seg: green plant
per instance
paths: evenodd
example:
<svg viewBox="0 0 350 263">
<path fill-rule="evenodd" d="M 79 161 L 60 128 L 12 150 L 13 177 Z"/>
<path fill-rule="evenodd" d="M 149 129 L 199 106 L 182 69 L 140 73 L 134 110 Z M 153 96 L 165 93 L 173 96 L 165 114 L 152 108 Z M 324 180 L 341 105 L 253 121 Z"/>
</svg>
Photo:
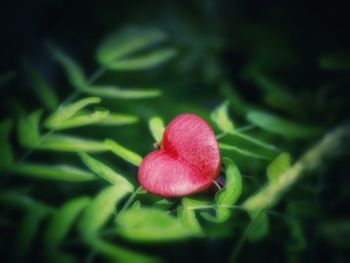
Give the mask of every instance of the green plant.
<svg viewBox="0 0 350 263">
<path fill-rule="evenodd" d="M 145 253 L 125 244 L 120 240 L 128 240 L 135 243 L 156 243 L 192 239 L 218 238 L 232 235 L 232 229 L 244 229 L 231 251 L 230 260 L 237 261 L 241 247 L 246 240 L 255 241 L 264 238 L 273 227 L 269 222 L 274 208 L 284 195 L 306 172 L 316 168 L 329 156 L 341 149 L 341 142 L 350 129 L 345 126 L 332 130 L 296 161 L 288 151 L 288 143 L 275 146 L 281 137 L 290 142 L 301 138 L 315 140 L 325 131 L 324 127 L 301 124 L 251 106 L 238 96 L 226 80 L 219 79 L 218 84 L 226 100 L 211 111 L 207 108 L 203 117 L 210 118 L 216 129 L 224 166 L 222 176 L 226 181 L 216 193 L 206 192 L 198 195 L 175 199 L 160 198 L 144 191 L 135 179 L 142 157 L 124 142 L 117 142 L 112 135 L 120 128 L 140 122 L 147 123 L 155 142 L 159 144 L 164 130 L 165 116 L 143 111 L 142 102 L 162 95 L 161 89 L 139 88 L 122 88 L 114 84 L 97 84 L 107 71 L 115 72 L 141 70 L 157 67 L 167 62 L 177 54 L 175 48 L 159 46 L 167 39 L 166 34 L 156 29 L 141 29 L 131 28 L 107 38 L 99 47 L 96 53 L 99 69 L 89 78 L 72 58 L 50 43 L 48 47 L 56 61 L 63 67 L 70 85 L 75 91 L 62 102 L 36 69 L 29 63 L 24 63 L 25 71 L 44 107 L 22 116 L 17 120 L 11 119 L 3 120 L 0 125 L 2 186 L 0 197 L 3 212 L 1 218 L 3 224 L 10 224 L 9 219 L 14 212 L 20 214 L 21 220 L 16 232 L 15 245 L 17 252 L 12 256 L 19 260 L 24 259 L 35 242 L 43 244 L 38 253 L 49 261 L 72 262 L 82 258 L 91 261 L 98 255 L 120 262 L 160 262 L 162 258 L 153 253 Z M 34 193 L 40 186 L 40 182 L 30 177 L 54 181 L 58 186 L 46 185 L 47 191 L 52 187 L 54 192 L 60 194 L 59 201 L 51 202 Z M 294 97 L 268 82 L 263 76 L 255 72 L 254 79 L 268 87 L 265 91 L 291 103 L 297 103 Z M 297 217 L 287 217 L 291 235 L 297 240 L 299 250 L 303 250 L 303 230 Z M 115 104 L 128 99 L 128 104 L 124 108 L 136 107 L 131 113 L 110 111 L 104 101 L 112 99 Z M 249 185 L 240 171 L 248 172 L 252 175 L 261 177 L 266 169 L 267 179 L 258 178 L 256 185 Z M 96 139 L 92 129 L 99 126 L 113 127 L 113 133 L 99 134 L 100 139 Z M 245 118 L 246 126 L 240 126 L 229 117 L 230 107 L 233 113 Z M 151 138 L 139 135 L 128 140 L 146 141 L 147 145 L 152 145 Z M 41 162 L 40 151 L 53 155 L 48 163 Z M 19 147 L 13 147 L 13 132 L 16 123 Z M 20 183 L 22 177 L 33 185 L 33 190 Z M 329 68 L 332 64 L 323 59 L 322 65 Z M 90 131 L 90 138 L 83 135 L 86 130 Z M 23 148 L 25 150 L 15 162 L 16 157 Z M 11 75 L 6 73 L 2 79 L 9 79 Z M 92 109 L 96 104 L 104 107 Z M 247 216 L 241 221 L 241 215 Z M 250 133 L 254 129 L 259 132 Z"/>
</svg>

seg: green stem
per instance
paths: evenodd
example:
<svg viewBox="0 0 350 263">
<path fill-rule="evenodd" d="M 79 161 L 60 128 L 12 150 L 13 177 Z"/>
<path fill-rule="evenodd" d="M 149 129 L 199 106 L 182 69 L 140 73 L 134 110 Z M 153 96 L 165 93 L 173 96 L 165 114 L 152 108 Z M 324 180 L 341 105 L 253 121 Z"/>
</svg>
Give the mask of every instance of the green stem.
<svg viewBox="0 0 350 263">
<path fill-rule="evenodd" d="M 124 205 L 119 212 L 120 213 L 127 209 L 127 207 L 128 209 L 136 197 L 139 192 L 143 189 L 141 185 L 140 187 L 137 188 L 130 196 Z"/>
</svg>

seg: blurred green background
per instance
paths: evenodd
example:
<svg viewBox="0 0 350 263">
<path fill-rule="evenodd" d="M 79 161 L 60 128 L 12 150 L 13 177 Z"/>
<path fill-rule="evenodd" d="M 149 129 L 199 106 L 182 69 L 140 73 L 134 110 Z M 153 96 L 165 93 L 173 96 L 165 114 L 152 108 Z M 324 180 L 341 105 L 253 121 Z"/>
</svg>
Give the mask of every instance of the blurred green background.
<svg viewBox="0 0 350 263">
<path fill-rule="evenodd" d="M 2 5 L 0 12 L 1 31 L 0 98 L 1 135 L 0 222 L 0 250 L 2 262 L 39 262 L 47 260 L 45 249 L 45 230 L 57 208 L 77 197 L 94 196 L 110 184 L 105 181 L 67 182 L 33 177 L 37 171 L 24 173 L 16 170 L 16 166 L 25 162 L 52 164 L 64 164 L 86 169 L 76 152 L 32 150 L 19 139 L 16 131 L 23 116 L 42 108 L 44 120 L 63 102 L 73 101 L 90 96 L 76 90 L 62 57 L 66 56 L 80 66 L 87 79 L 97 73 L 102 73 L 94 83 L 152 92 L 156 90 L 157 95 L 140 98 L 115 98 L 104 96 L 97 110 L 115 112 L 138 118 L 128 125 L 114 126 L 82 126 L 62 133 L 100 141 L 110 138 L 142 156 L 153 150 L 154 139 L 149 131 L 148 120 L 155 115 L 161 117 L 166 124 L 179 113 L 193 112 L 208 120 L 218 134 L 222 133 L 211 113 L 221 103 L 227 102 L 229 114 L 236 128 L 255 139 L 261 140 L 277 148 L 279 153 L 289 152 L 293 163 L 326 134 L 336 127 L 348 123 L 350 104 L 349 96 L 350 72 L 350 48 L 348 10 L 340 0 L 330 3 L 295 1 L 234 1 L 224 0 L 184 1 L 13 1 Z M 238 209 L 233 211 L 230 219 L 222 223 L 213 223 L 197 214 L 206 236 L 152 243 L 136 241 L 114 232 L 108 233 L 113 224 L 105 228 L 109 242 L 139 253 L 151 255 L 165 262 L 227 262 L 238 249 L 237 262 L 259 262 L 263 259 L 272 262 L 347 262 L 350 246 L 350 222 L 348 204 L 350 191 L 348 161 L 350 157 L 347 142 L 329 149 L 330 158 L 322 159 L 317 168 L 307 172 L 268 214 L 268 231 L 257 240 L 246 240 L 244 233 L 250 221 L 248 214 Z M 98 51 L 105 38 L 116 32 L 121 34 L 131 28 L 137 28 L 132 38 L 141 41 L 143 30 L 154 29 L 164 33 L 167 37 L 135 55 L 141 55 L 167 47 L 173 54 L 159 65 L 132 70 L 99 70 Z M 253 142 L 237 137 L 225 137 L 219 142 L 237 147 L 245 153 L 222 149 L 222 156 L 231 158 L 239 168 L 243 179 L 243 190 L 239 205 L 266 184 L 266 168 L 277 155 Z M 103 254 L 97 244 L 84 245 L 79 236 L 77 228 L 73 226 L 60 248 L 80 262 L 123 261 Z M 94 157 L 121 173 L 137 188 L 136 167 L 107 152 L 102 152 Z M 144 207 L 155 207 L 160 198 L 149 194 L 142 194 L 139 199 Z M 181 198 L 171 198 L 163 209 L 173 215 L 181 204 Z M 267 112 L 279 120 L 269 123 L 260 115 L 248 115 L 253 112 Z M 14 162 L 6 160 L 7 145 L 11 145 Z M 37 86 L 48 86 L 58 97 L 53 97 Z M 203 193 L 204 198 L 214 200 L 215 189 Z M 22 133 L 31 132 L 30 123 L 22 124 Z M 40 128 L 42 134 L 50 131 L 42 120 Z M 32 207 L 40 207 L 39 212 L 33 214 Z M 236 248 L 243 238 L 242 247 Z M 130 262 L 139 260 L 130 258 Z"/>
</svg>

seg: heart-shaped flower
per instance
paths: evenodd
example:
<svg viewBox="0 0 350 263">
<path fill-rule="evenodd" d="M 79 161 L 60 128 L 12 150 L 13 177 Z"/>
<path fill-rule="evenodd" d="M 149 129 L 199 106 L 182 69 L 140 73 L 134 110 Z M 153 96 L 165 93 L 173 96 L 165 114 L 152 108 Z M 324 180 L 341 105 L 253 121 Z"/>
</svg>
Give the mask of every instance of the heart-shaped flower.
<svg viewBox="0 0 350 263">
<path fill-rule="evenodd" d="M 165 130 L 161 144 L 159 149 L 150 153 L 143 159 L 138 172 L 138 177 L 141 184 L 147 191 L 163 196 L 183 196 L 199 192 L 209 187 L 220 173 L 220 158 L 219 147 L 214 133 L 212 129 L 206 121 L 196 115 L 187 113 L 178 116 L 172 120 Z"/>
</svg>

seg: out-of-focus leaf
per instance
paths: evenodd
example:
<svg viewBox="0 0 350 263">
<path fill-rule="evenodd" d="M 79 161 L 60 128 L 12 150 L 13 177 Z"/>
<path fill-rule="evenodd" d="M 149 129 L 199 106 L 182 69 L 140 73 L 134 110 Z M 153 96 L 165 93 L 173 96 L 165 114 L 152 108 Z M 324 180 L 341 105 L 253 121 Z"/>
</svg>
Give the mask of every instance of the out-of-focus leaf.
<svg viewBox="0 0 350 263">
<path fill-rule="evenodd" d="M 248 150 L 238 148 L 238 147 L 231 145 L 220 143 L 219 145 L 221 150 L 233 151 L 238 154 L 251 158 L 262 159 L 268 160 L 272 159 L 270 157 L 257 154 Z"/>
<path fill-rule="evenodd" d="M 11 171 L 20 174 L 27 176 L 40 178 L 44 179 L 70 181 L 74 182 L 87 181 L 93 180 L 97 178 L 94 174 L 90 172 L 73 166 L 65 165 L 50 165 L 30 163 L 20 163 L 12 168 Z"/>
<path fill-rule="evenodd" d="M 247 239 L 253 241 L 260 239 L 267 235 L 269 231 L 269 221 L 266 213 L 264 212 L 258 212 L 260 213 L 254 212 L 250 212 L 251 221 L 251 225 L 252 224 L 247 233 Z"/>
<path fill-rule="evenodd" d="M 161 142 L 162 138 L 163 138 L 163 134 L 165 129 L 163 120 L 159 117 L 152 117 L 149 121 L 149 127 L 153 137 L 156 141 L 157 142 Z"/>
<path fill-rule="evenodd" d="M 248 121 L 261 128 L 267 131 L 278 134 L 282 135 L 288 138 L 308 138 L 319 134 L 322 129 L 319 127 L 304 125 L 299 124 L 265 112 L 257 111 L 250 111 L 247 116 Z"/>
<path fill-rule="evenodd" d="M 123 263 L 137 262 L 138 263 L 160 263 L 161 261 L 154 257 L 149 256 L 136 251 L 130 250 L 111 243 L 107 241 L 97 238 L 92 239 L 88 240 L 88 243 L 92 248 L 106 257 L 110 259 L 114 262 Z"/>
<path fill-rule="evenodd" d="M 51 44 L 49 48 L 53 55 L 56 60 L 61 64 L 65 71 L 68 77 L 70 84 L 74 87 L 78 89 L 84 88 L 86 86 L 87 82 L 86 78 L 84 73 L 78 64 L 71 58 L 63 52 L 53 45 Z"/>
<path fill-rule="evenodd" d="M 144 99 L 156 97 L 160 96 L 162 94 L 161 90 L 157 89 L 152 89 L 130 88 L 119 88 L 118 86 L 112 85 L 94 85 L 89 87 L 85 89 L 84 88 L 84 92 L 93 95 L 109 99 Z"/>
<path fill-rule="evenodd" d="M 24 65 L 25 71 L 26 69 L 26 74 L 36 95 L 41 102 L 48 110 L 52 111 L 58 108 L 59 102 L 58 98 L 53 89 L 52 89 L 44 78 L 35 67 L 28 62 L 25 62 Z"/>
<path fill-rule="evenodd" d="M 110 68 L 111 67 L 113 68 L 114 63 L 121 61 L 137 59 L 140 55 L 132 55 L 143 50 L 144 50 L 151 46 L 163 41 L 167 39 L 167 37 L 162 31 L 155 29 L 130 28 L 121 32 L 117 32 L 111 35 L 104 40 L 100 45 L 98 49 L 97 56 L 97 60 L 103 65 Z"/>
<path fill-rule="evenodd" d="M 90 168 L 91 170 L 104 179 L 113 184 L 124 184 L 132 190 L 130 191 L 132 191 L 134 187 L 133 186 L 127 179 L 120 174 L 117 173 L 109 167 L 105 165 L 101 162 L 93 158 L 87 154 L 85 153 L 79 153 L 80 157 L 86 166 Z"/>
<path fill-rule="evenodd" d="M 42 110 L 37 110 L 26 116 L 24 116 L 19 120 L 18 125 L 18 134 L 19 140 L 21 144 L 22 145 L 26 147 L 33 147 L 37 146 L 40 142 L 40 134 L 39 127 L 40 119 L 42 114 Z"/>
<path fill-rule="evenodd" d="M 111 151 L 126 161 L 136 166 L 139 166 L 141 163 L 143 158 L 139 155 L 133 152 L 122 146 L 116 142 L 110 139 L 106 139 L 105 142 L 105 144 L 109 149 Z"/>
<path fill-rule="evenodd" d="M 335 53 L 328 54 L 321 57 L 320 57 L 319 61 L 319 65 L 321 69 L 328 70 L 350 70 L 350 53 L 348 52 L 333 52 Z"/>
<path fill-rule="evenodd" d="M 301 225 L 299 221 L 294 218 L 290 218 L 289 220 L 288 218 L 288 224 L 290 231 L 291 238 L 289 242 L 287 243 L 288 247 L 289 250 L 296 251 L 303 251 L 306 247 L 307 241 Z"/>
<path fill-rule="evenodd" d="M 132 188 L 128 185 L 124 184 L 120 184 L 116 185 L 110 186 L 101 191 L 92 201 L 85 211 L 79 223 L 79 229 L 83 237 L 90 239 L 97 234 L 101 227 L 103 227 L 107 222 L 116 209 L 117 204 L 129 193 L 132 192 Z"/>
<path fill-rule="evenodd" d="M 0 87 L 4 86 L 8 83 L 15 78 L 16 74 L 16 72 L 14 71 L 6 71 L 8 72 L 1 73 L 0 76 Z"/>
<path fill-rule="evenodd" d="M 341 220 L 325 223 L 320 226 L 320 232 L 321 234 L 325 239 L 327 241 L 333 245 L 339 248 L 348 249 L 350 248 L 350 244 L 349 240 L 350 234 L 350 221 L 348 220 L 342 219 L 344 220 Z"/>
<path fill-rule="evenodd" d="M 96 97 L 91 97 L 89 98 L 85 98 L 71 104 L 66 105 L 62 105 L 58 110 L 49 116 L 45 122 L 45 126 L 50 129 L 59 129 L 72 126 L 79 126 L 79 121 L 76 121 L 72 123 L 74 124 L 69 124 L 69 120 L 82 109 L 91 104 L 93 104 L 100 103 L 101 99 Z M 91 115 L 90 118 L 94 119 L 103 117 L 106 113 L 101 114 L 100 112 L 99 114 Z M 82 125 L 86 125 L 86 119 L 82 119 L 81 124 Z M 68 122 L 68 124 L 65 123 Z"/>
<path fill-rule="evenodd" d="M 153 208 L 140 208 L 138 209 L 129 209 L 119 214 L 116 218 L 116 222 L 118 226 L 118 232 L 124 237 L 131 240 L 140 241 L 167 241 L 188 238 L 194 235 L 194 232 L 189 228 L 184 225 L 178 220 L 164 211 Z"/>
<path fill-rule="evenodd" d="M 290 168 L 291 164 L 291 157 L 288 152 L 287 154 L 286 152 L 281 154 L 275 159 L 271 163 L 267 168 L 267 175 L 270 182 L 276 182 L 281 176 L 284 172 Z"/>
<path fill-rule="evenodd" d="M 211 118 L 216 124 L 221 131 L 225 133 L 234 131 L 234 125 L 228 114 L 228 108 L 229 104 L 227 100 L 226 102 L 225 102 L 221 104 L 215 109 L 214 110 L 211 115 Z"/>
<path fill-rule="evenodd" d="M 49 213 L 53 211 L 53 209 L 47 205 L 39 201 L 27 196 L 22 193 L 13 191 L 3 191 L 1 192 L 0 193 L 0 202 L 9 206 L 10 206 L 28 211 L 32 211 L 36 210 L 40 211 L 41 210 L 46 213 Z"/>
<path fill-rule="evenodd" d="M 69 152 L 100 152 L 107 151 L 109 148 L 102 142 L 94 140 L 60 134 L 54 134 L 46 137 L 41 140 L 40 144 L 36 146 L 37 149 L 44 150 L 56 151 Z"/>
<path fill-rule="evenodd" d="M 177 52 L 174 48 L 164 48 L 151 51 L 145 54 L 134 56 L 136 57 L 120 59 L 114 62 L 109 62 L 107 66 L 110 69 L 118 70 L 122 71 L 139 70 L 153 68 L 161 65 L 165 63 L 172 58 L 176 56 Z"/>
<path fill-rule="evenodd" d="M 14 243 L 14 256 L 17 260 L 22 261 L 30 248 L 31 244 L 32 244 L 41 222 L 47 214 L 47 210 L 35 209 L 30 210 L 32 211 L 27 211 L 24 217 L 21 221 L 19 227 Z"/>
<path fill-rule="evenodd" d="M 133 124 L 139 121 L 139 119 L 137 116 L 128 114 L 120 113 L 109 113 L 99 120 L 95 125 L 104 126 L 117 126 L 122 125 Z"/>
<path fill-rule="evenodd" d="M 71 200 L 67 202 L 56 211 L 53 217 L 48 226 L 44 236 L 45 245 L 49 247 L 50 249 L 54 249 L 58 248 L 69 232 L 72 227 L 74 222 L 82 211 L 90 202 L 90 197 L 79 197 Z"/>
<path fill-rule="evenodd" d="M 5 120 L 0 122 L 0 169 L 6 169 L 10 167 L 14 162 L 14 156 L 13 152 L 12 147 L 9 141 L 9 137 L 12 127 L 12 122 L 9 118 Z"/>
<path fill-rule="evenodd" d="M 174 203 L 166 199 L 162 199 L 154 203 L 154 206 L 161 209 L 169 209 Z"/>
<path fill-rule="evenodd" d="M 187 208 L 183 206 L 178 206 L 177 210 L 177 214 L 178 218 L 181 222 L 184 225 L 191 229 L 193 232 L 198 234 L 199 235 L 204 235 L 203 230 L 196 216 L 195 210 Z"/>
<path fill-rule="evenodd" d="M 229 100 L 231 109 L 238 115 L 243 116 L 253 107 L 247 103 L 240 95 L 232 84 L 227 82 L 224 82 L 220 84 L 220 92 L 224 95 L 222 96 L 226 98 Z"/>
</svg>

